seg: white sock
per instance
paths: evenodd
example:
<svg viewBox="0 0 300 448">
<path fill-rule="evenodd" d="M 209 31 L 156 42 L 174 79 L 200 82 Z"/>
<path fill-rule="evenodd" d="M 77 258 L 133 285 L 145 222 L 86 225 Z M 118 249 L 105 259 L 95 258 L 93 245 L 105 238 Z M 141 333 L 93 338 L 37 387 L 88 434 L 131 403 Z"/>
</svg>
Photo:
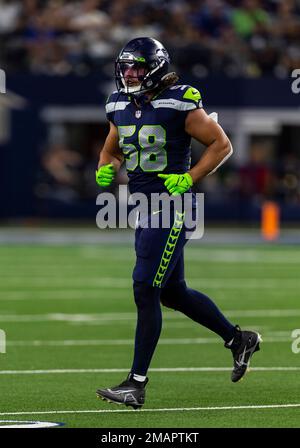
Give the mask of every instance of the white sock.
<svg viewBox="0 0 300 448">
<path fill-rule="evenodd" d="M 135 374 L 133 374 L 133 379 L 140 382 L 144 382 L 146 378 L 146 376 L 139 375 Z"/>
</svg>

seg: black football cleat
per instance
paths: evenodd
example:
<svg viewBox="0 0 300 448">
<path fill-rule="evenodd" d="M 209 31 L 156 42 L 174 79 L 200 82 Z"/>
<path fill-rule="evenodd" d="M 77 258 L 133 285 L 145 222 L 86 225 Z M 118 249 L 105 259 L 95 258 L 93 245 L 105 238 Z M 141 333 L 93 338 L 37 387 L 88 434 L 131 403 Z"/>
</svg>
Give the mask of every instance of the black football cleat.
<svg viewBox="0 0 300 448">
<path fill-rule="evenodd" d="M 148 382 L 148 377 L 144 382 L 140 382 L 133 379 L 133 375 L 130 373 L 125 381 L 123 381 L 120 385 L 105 389 L 99 389 L 96 391 L 97 397 L 102 399 L 102 400 L 118 404 L 123 404 L 126 406 L 131 406 L 135 409 L 140 409 L 143 405 L 145 401 L 145 387 Z"/>
<path fill-rule="evenodd" d="M 250 361 L 253 354 L 260 349 L 259 344 L 262 340 L 261 335 L 258 333 L 251 331 L 242 331 L 239 326 L 236 326 L 236 332 L 233 340 L 231 344 L 225 343 L 224 346 L 232 351 L 234 361 L 234 365 L 231 377 L 232 382 L 237 382 L 242 379 L 250 365 Z"/>
</svg>

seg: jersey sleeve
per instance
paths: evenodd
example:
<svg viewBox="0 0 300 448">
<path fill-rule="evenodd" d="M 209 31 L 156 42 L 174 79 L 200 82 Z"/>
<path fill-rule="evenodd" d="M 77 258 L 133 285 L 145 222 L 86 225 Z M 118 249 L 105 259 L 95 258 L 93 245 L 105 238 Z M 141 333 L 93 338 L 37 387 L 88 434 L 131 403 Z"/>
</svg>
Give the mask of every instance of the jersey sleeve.
<svg viewBox="0 0 300 448">
<path fill-rule="evenodd" d="M 198 89 L 191 86 L 185 86 L 185 88 L 183 92 L 182 99 L 186 105 L 186 109 L 189 110 L 199 109 L 203 108 L 202 99 L 201 94 Z"/>
<path fill-rule="evenodd" d="M 112 92 L 108 97 L 106 101 L 105 107 L 105 111 L 106 115 L 108 121 L 112 122 L 114 125 L 115 105 L 115 96 L 116 92 Z"/>
</svg>

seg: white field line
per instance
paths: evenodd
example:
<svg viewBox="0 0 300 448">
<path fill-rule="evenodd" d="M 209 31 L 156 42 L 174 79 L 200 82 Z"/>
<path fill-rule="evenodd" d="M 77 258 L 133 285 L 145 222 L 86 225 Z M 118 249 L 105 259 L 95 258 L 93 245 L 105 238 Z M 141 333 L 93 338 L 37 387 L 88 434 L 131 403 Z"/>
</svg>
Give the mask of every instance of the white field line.
<svg viewBox="0 0 300 448">
<path fill-rule="evenodd" d="M 195 322 L 187 318 L 178 321 L 174 320 L 168 320 L 164 319 L 163 324 L 163 329 L 186 329 L 190 330 L 195 329 Z M 68 322 L 68 326 L 79 327 L 104 327 L 108 327 L 113 326 L 112 321 L 93 321 L 87 322 L 76 321 L 72 322 Z M 258 325 L 257 322 L 252 322 L 247 320 L 247 327 L 254 331 L 265 334 L 272 330 L 272 326 Z M 136 321 L 132 320 L 129 321 L 121 320 L 118 321 L 118 325 L 126 326 L 131 329 L 135 329 L 136 325 Z M 291 332 L 285 332 L 280 336 L 287 336 Z M 268 334 L 269 336 L 273 336 L 273 334 Z M 276 336 L 280 334 L 278 333 Z"/>
<path fill-rule="evenodd" d="M 79 300 L 83 301 L 91 300 L 116 302 L 132 296 L 132 288 L 114 288 L 82 289 L 78 288 L 77 290 L 73 290 L 67 289 L 63 290 L 33 291 L 0 291 L 0 302 L 11 301 L 32 301 L 37 302 L 41 300 L 46 301 L 58 301 L 60 302 L 72 300 Z M 267 299 L 269 300 L 281 298 L 283 301 L 287 298 L 298 298 L 298 293 L 300 286 L 296 287 L 286 288 L 283 286 L 286 290 L 285 292 L 278 287 L 270 288 L 267 292 L 268 296 Z M 225 289 L 230 290 L 230 288 L 198 286 L 190 282 L 188 286 L 200 291 L 212 294 L 218 294 L 219 300 L 224 298 L 226 296 L 219 296 L 225 293 Z M 255 288 L 233 288 L 231 290 L 233 294 L 242 294 L 252 298 L 260 294 L 259 287 Z"/>
<path fill-rule="evenodd" d="M 36 293 L 53 292 L 76 291 L 75 287 L 83 287 L 85 292 L 92 291 L 99 287 L 115 289 L 132 288 L 132 282 L 130 277 L 126 278 L 118 277 L 119 278 L 93 276 L 79 277 L 79 272 L 69 276 L 38 276 L 34 273 L 32 277 L 29 274 L 24 277 L 18 273 L 18 277 L 14 276 L 8 277 L 1 274 L 1 294 L 12 292 L 15 293 L 20 292 L 24 292 L 24 287 L 31 289 L 25 293 L 32 292 Z M 231 278 L 209 277 L 197 278 L 189 277 L 187 280 L 188 283 L 200 287 L 220 287 L 220 285 L 226 288 L 237 288 L 244 287 L 253 288 L 262 287 L 267 289 L 279 286 L 296 287 L 300 287 L 300 281 L 294 276 L 280 278 L 274 275 L 274 277 L 248 277 Z M 11 290 L 10 287 L 22 286 L 22 291 L 16 290 Z"/>
<path fill-rule="evenodd" d="M 274 252 L 268 254 L 264 252 L 248 252 L 246 251 L 234 252 L 230 250 L 226 251 L 204 251 L 201 247 L 197 250 L 185 250 L 185 261 L 197 261 L 200 263 L 227 263 L 232 264 L 236 263 L 265 264 L 277 265 L 282 264 L 300 264 L 300 250 L 297 252 Z M 126 253 L 123 252 L 120 256 L 116 255 L 111 256 L 107 253 L 108 260 L 129 260 L 134 263 L 134 259 L 130 255 L 130 250 Z M 103 254 L 99 253 L 94 256 L 86 256 L 85 259 L 99 259 L 103 258 Z"/>
<path fill-rule="evenodd" d="M 25 347 L 48 347 L 93 346 L 132 346 L 134 342 L 133 339 L 88 339 L 84 340 L 46 340 L 16 341 L 7 341 L 6 346 Z M 210 344 L 220 344 L 220 338 L 162 338 L 159 342 L 160 345 L 187 345 Z M 291 342 L 294 340 L 290 337 L 279 336 L 277 337 L 263 337 L 263 343 L 286 342 Z"/>
<path fill-rule="evenodd" d="M 59 423 L 45 422 L 24 421 L 6 420 L 0 420 L 0 428 L 43 428 L 56 427 L 61 425 Z M 8 423 L 14 423 L 10 425 L 5 424 Z M 2 424 L 5 423 L 4 425 Z"/>
<path fill-rule="evenodd" d="M 122 313 L 93 313 L 95 314 L 81 313 L 76 314 L 62 313 L 34 314 L 4 314 L 0 315 L 0 322 L 20 322 L 24 323 L 41 322 L 80 322 L 84 323 L 89 322 L 114 322 L 123 321 L 127 322 L 136 320 L 136 313 L 134 312 Z M 255 309 L 253 310 L 224 310 L 224 314 L 229 317 L 240 318 L 267 318 L 296 317 L 300 316 L 300 309 Z M 178 312 L 167 312 L 163 312 L 163 318 L 166 320 L 179 320 L 188 319 L 184 315 Z"/>
<path fill-rule="evenodd" d="M 44 300 L 59 300 L 60 302 L 64 300 L 103 300 L 103 291 L 102 293 L 99 287 L 98 289 L 94 289 L 72 290 L 68 289 L 64 290 L 56 290 L 56 289 L 45 291 L 0 291 L 0 301 L 14 301 L 31 300 L 35 301 Z M 124 290 L 129 288 L 117 288 L 118 292 L 114 289 L 110 288 L 105 291 L 105 297 L 110 293 L 109 300 L 116 300 L 123 299 L 125 295 L 119 295 L 119 291 Z"/>
<path fill-rule="evenodd" d="M 45 285 L 45 289 L 36 289 L 24 290 L 25 286 L 20 290 L 3 290 L 4 286 L 2 281 L 0 295 L 0 300 L 55 300 L 96 299 L 100 300 L 103 295 L 109 292 L 110 296 L 117 291 L 132 290 L 132 284 L 130 279 L 109 277 L 99 279 L 96 286 L 91 287 L 88 279 L 82 282 L 82 289 L 74 288 L 73 284 L 71 289 L 67 284 L 65 288 L 58 288 L 55 284 L 55 279 L 49 279 L 49 286 Z M 239 290 L 243 291 L 270 290 L 267 292 L 278 293 L 285 297 L 283 290 L 298 291 L 300 287 L 300 280 L 296 279 L 250 279 L 246 280 L 224 279 L 217 278 L 215 279 L 188 279 L 188 284 L 193 287 L 201 290 L 206 289 L 221 290 Z M 120 296 L 109 297 L 114 300 L 118 300 Z M 103 293 L 103 289 L 109 290 Z M 51 286 L 54 286 L 53 290 Z"/>
<path fill-rule="evenodd" d="M 86 301 L 91 300 L 103 301 L 104 300 L 115 301 L 124 300 L 124 296 L 128 297 L 128 293 L 131 294 L 131 289 L 127 288 L 117 289 L 107 288 L 104 295 L 100 290 L 81 290 L 72 291 L 66 290 L 57 292 L 56 290 L 35 294 L 31 291 L 26 292 L 22 291 L 16 291 L 0 292 L 0 302 L 23 301 L 32 301 L 36 302 L 41 300 L 46 301 L 58 301 L 60 302 L 72 300 L 82 300 Z M 278 288 L 268 289 L 268 296 L 271 296 L 275 298 L 282 298 L 283 301 L 286 297 L 286 293 L 284 293 Z M 252 288 L 246 292 L 249 297 L 255 296 L 256 297 L 259 292 Z M 296 297 L 299 288 L 294 288 L 289 290 L 289 297 Z M 214 288 L 201 288 L 189 283 L 189 286 L 204 292 L 209 289 L 214 290 Z M 222 288 L 214 287 L 218 291 L 213 291 L 213 294 L 218 293 L 218 294 L 222 293 Z M 236 289 L 237 293 L 246 294 L 242 287 L 241 289 Z"/>
<path fill-rule="evenodd" d="M 14 257 L 1 256 L 3 267 L 5 271 L 13 270 L 13 265 L 20 266 L 20 269 L 36 269 L 41 272 L 47 267 L 48 268 L 55 271 L 60 267 L 68 271 L 76 269 L 79 269 L 80 263 L 84 262 L 85 266 L 90 266 L 97 269 L 97 266 L 93 266 L 94 260 L 98 260 L 107 259 L 110 264 L 118 261 L 134 263 L 134 256 L 133 251 L 127 251 L 113 254 L 105 252 L 99 252 L 96 257 L 77 256 L 73 258 L 69 257 L 65 257 L 59 258 L 60 256 L 50 258 L 46 257 L 26 258 L 26 265 L 21 261 L 18 262 L 15 255 Z M 235 264 L 239 263 L 248 264 L 264 264 L 272 266 L 300 264 L 300 253 L 288 254 L 284 254 L 281 258 L 277 256 L 267 255 L 262 252 L 251 255 L 246 253 L 236 254 L 231 254 L 229 249 L 227 253 L 220 253 L 212 254 L 206 253 L 205 255 L 198 251 L 185 251 L 185 262 L 194 261 L 200 263 L 214 263 Z"/>
<path fill-rule="evenodd" d="M 7 288 L 19 286 L 23 287 L 40 289 L 41 292 L 46 288 L 56 288 L 75 289 L 75 287 L 80 286 L 92 289 L 100 286 L 107 287 L 113 287 L 115 282 L 118 288 L 132 287 L 132 282 L 130 278 L 120 277 L 113 279 L 113 277 L 101 277 L 94 274 L 86 277 L 78 277 L 79 273 L 74 273 L 74 275 L 66 276 L 61 275 L 47 276 L 22 275 L 14 276 L 5 276 L 1 274 L 1 288 Z M 247 276 L 247 278 L 239 277 L 238 279 L 233 277 L 219 278 L 221 277 L 203 277 L 197 278 L 189 277 L 187 281 L 196 283 L 211 284 L 216 283 L 222 283 L 227 284 L 236 283 L 240 284 L 246 282 L 250 283 L 259 282 L 267 284 L 273 284 L 279 281 L 278 277 L 274 278 L 270 277 L 251 277 Z M 298 279 L 293 276 L 280 278 L 280 281 L 287 282 L 296 282 Z"/>
<path fill-rule="evenodd" d="M 167 412 L 196 411 L 215 411 L 238 410 L 246 410 L 273 409 L 296 408 L 300 408 L 300 403 L 294 403 L 290 404 L 283 404 L 261 405 L 251 405 L 229 406 L 194 407 L 186 408 L 167 408 L 141 409 L 133 415 L 138 415 L 147 412 L 151 413 L 160 412 Z M 131 413 L 135 411 L 131 410 L 118 409 L 114 410 L 108 409 L 102 410 L 63 410 L 41 411 L 34 411 L 12 412 L 1 412 L 0 414 L 1 416 L 12 415 L 40 415 L 63 414 L 88 414 L 123 413 Z"/>
<path fill-rule="evenodd" d="M 99 368 L 97 369 L 68 369 L 26 370 L 0 370 L 0 375 L 29 375 L 52 374 L 73 374 L 116 373 L 128 373 L 128 368 L 111 368 L 103 369 Z M 167 372 L 171 373 L 182 372 L 197 372 L 201 373 L 210 372 L 223 372 L 232 371 L 232 367 L 178 367 L 176 368 L 150 368 L 149 372 L 163 373 Z M 250 371 L 271 372 L 289 372 L 300 371 L 300 367 L 293 367 L 290 366 L 286 367 L 252 367 Z"/>
<path fill-rule="evenodd" d="M 300 263 L 300 251 L 292 250 L 273 250 L 269 251 L 265 250 L 230 249 L 214 249 L 212 246 L 208 251 L 204 246 L 192 248 L 188 246 L 185 252 L 185 256 L 187 260 L 191 259 L 201 262 L 219 262 L 235 263 L 239 262 L 258 263 L 270 263 L 274 264 L 287 263 Z M 64 260 L 67 267 L 69 262 L 71 266 L 74 265 L 74 260 L 78 260 L 79 263 L 82 258 L 94 260 L 95 259 L 103 259 L 103 255 L 109 260 L 125 260 L 132 259 L 133 262 L 133 244 L 124 247 L 120 246 L 115 250 L 109 249 L 105 250 L 104 248 L 94 250 L 87 248 L 73 253 L 72 255 L 55 253 L 26 254 L 26 263 L 35 263 L 40 268 L 41 264 L 45 265 L 51 261 L 55 265 L 56 261 Z M 16 253 L 6 253 L 0 256 L 4 260 L 15 262 L 16 257 Z"/>
<path fill-rule="evenodd" d="M 231 278 L 225 277 L 189 277 L 186 279 L 188 283 L 205 287 L 221 286 L 227 288 L 247 287 L 252 288 L 262 287 L 265 288 L 270 288 L 282 286 L 293 287 L 300 287 L 300 280 L 294 276 L 286 278 L 278 278 L 278 276 L 261 278 L 257 277 L 248 277 Z M 73 276 L 68 277 L 64 276 L 57 277 L 57 281 L 63 286 L 69 282 L 71 287 L 74 283 L 75 286 L 82 285 L 86 287 L 92 286 L 96 287 L 123 288 L 132 287 L 132 281 L 130 277 L 101 277 L 93 276 L 85 278 L 78 278 L 79 272 L 75 272 Z M 29 282 L 34 285 L 40 286 L 39 283 L 49 288 L 56 282 L 56 277 L 38 277 L 34 271 L 31 279 L 28 275 L 23 279 L 18 275 L 9 279 L 13 285 L 18 284 L 22 286 Z M 2 279 L 1 286 L 5 281 L 5 276 L 1 274 Z M 42 289 L 35 292 L 46 292 Z M 76 292 L 76 287 L 71 290 Z M 63 292 L 65 289 L 61 289 Z"/>
</svg>

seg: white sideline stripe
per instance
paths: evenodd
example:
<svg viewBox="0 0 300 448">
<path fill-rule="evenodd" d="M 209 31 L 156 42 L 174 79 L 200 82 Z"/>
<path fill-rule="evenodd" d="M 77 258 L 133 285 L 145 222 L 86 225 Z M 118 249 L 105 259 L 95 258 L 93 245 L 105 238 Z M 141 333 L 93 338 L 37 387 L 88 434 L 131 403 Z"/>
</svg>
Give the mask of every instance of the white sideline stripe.
<svg viewBox="0 0 300 448">
<path fill-rule="evenodd" d="M 298 264 L 300 261 L 300 251 L 287 251 L 277 252 L 273 251 L 269 253 L 261 251 L 251 252 L 246 250 L 234 251 L 231 250 L 217 251 L 211 248 L 208 252 L 202 245 L 201 251 L 198 247 L 188 247 L 185 252 L 185 260 L 197 261 L 200 263 L 204 262 L 206 263 L 215 262 L 232 264 L 240 262 L 254 264 L 268 264 L 272 265 L 285 264 Z M 24 266 L 23 261 L 16 260 L 16 255 L 2 254 L 1 259 L 8 261 L 2 268 L 13 271 L 15 264 L 19 265 L 24 269 L 28 269 L 36 268 L 40 271 L 48 271 L 48 267 L 55 270 L 59 267 L 63 267 L 67 271 L 79 269 L 74 263 L 74 259 L 72 256 L 60 254 L 52 255 L 29 256 L 26 252 L 26 266 Z M 105 257 L 110 261 L 125 260 L 134 263 L 133 250 L 133 245 L 129 245 L 124 248 L 120 248 L 115 252 L 103 249 L 93 252 L 82 251 L 81 253 L 74 254 L 75 260 L 79 260 L 84 257 L 87 260 L 93 260 Z M 47 265 L 47 270 L 42 266 Z M 66 264 L 69 262 L 73 264 L 70 265 Z M 91 268 L 95 267 L 91 264 Z"/>
<path fill-rule="evenodd" d="M 47 289 L 38 289 L 33 285 L 34 288 L 27 291 L 21 290 L 11 290 L 3 291 L 3 285 L 4 281 L 2 279 L 2 289 L 0 292 L 0 300 L 61 300 L 96 299 L 100 300 L 104 293 L 100 289 L 108 289 L 110 293 L 117 291 L 128 290 L 132 291 L 132 283 L 130 279 L 112 278 L 102 278 L 97 281 L 97 286 L 94 284 L 90 289 L 85 286 L 90 284 L 88 277 L 82 284 L 82 289 L 66 287 L 64 290 L 56 286 L 53 290 L 47 286 Z M 294 278 L 290 279 L 242 279 L 237 280 L 233 279 L 198 279 L 188 278 L 187 281 L 190 286 L 201 290 L 206 289 L 221 290 L 239 290 L 244 291 L 249 290 L 253 291 L 265 289 L 283 295 L 282 288 L 291 291 L 298 291 L 299 287 L 299 280 Z M 55 286 L 55 279 L 49 278 L 50 285 Z M 112 300 L 116 300 L 120 297 L 112 297 Z"/>
<path fill-rule="evenodd" d="M 128 368 L 112 368 L 104 369 L 99 368 L 97 369 L 59 369 L 37 370 L 4 370 L 0 371 L 0 375 L 4 375 L 33 374 L 64 374 L 71 373 L 69 374 L 94 373 L 128 373 Z M 150 368 L 149 371 L 158 373 L 163 372 L 222 372 L 231 371 L 233 367 L 179 367 L 175 368 Z M 300 371 L 300 367 L 255 367 L 251 368 L 251 371 L 271 372 Z"/>
<path fill-rule="evenodd" d="M 46 286 L 50 279 L 52 281 L 76 283 L 79 282 L 86 285 L 95 285 L 94 289 L 98 286 L 106 286 L 111 288 L 116 287 L 123 288 L 132 287 L 132 281 L 130 277 L 110 277 L 90 276 L 83 274 L 82 276 L 82 271 L 72 271 L 69 277 L 66 277 L 66 273 L 61 275 L 62 268 L 60 268 L 60 275 L 54 275 L 44 276 L 46 275 L 36 277 L 37 273 L 35 269 L 32 273 L 32 277 L 29 277 L 31 273 L 25 272 L 18 272 L 18 278 L 15 278 L 15 272 L 13 272 L 11 277 L 7 276 L 7 278 L 4 277 L 4 272 L 1 267 L 1 273 L 3 276 L 3 283 L 8 280 L 22 284 L 31 281 L 36 285 L 45 282 Z M 270 277 L 241 277 L 237 278 L 219 277 L 187 277 L 186 282 L 207 286 L 221 285 L 227 287 L 231 287 L 236 285 L 241 286 L 245 285 L 252 287 L 259 285 L 265 287 L 271 287 L 275 285 L 282 285 L 282 283 L 299 285 L 299 280 L 295 275 L 286 278 Z M 74 287 L 73 291 L 77 291 Z"/>
<path fill-rule="evenodd" d="M 198 245 L 189 245 L 185 250 L 186 257 L 193 255 L 197 255 L 197 259 L 205 261 L 211 257 L 217 259 L 223 258 L 231 260 L 235 257 L 244 261 L 248 259 L 255 261 L 263 259 L 272 261 L 275 259 L 279 261 L 294 259 L 300 261 L 300 253 L 298 248 L 292 249 L 285 245 L 284 250 L 273 247 L 270 251 L 266 246 L 263 248 L 259 245 L 257 249 L 244 247 L 230 247 L 222 249 L 212 245 L 208 248 L 206 246 L 202 246 L 200 251 Z M 127 254 L 131 249 L 131 242 L 123 246 L 117 246 L 115 252 L 111 247 L 83 246 L 78 248 L 79 253 L 75 254 L 79 257 L 83 255 L 94 257 L 100 257 L 104 252 L 112 257 Z M 31 252 L 28 257 L 28 251 L 26 252 L 26 259 L 34 260 L 37 257 L 50 257 L 57 258 L 57 254 L 35 254 Z M 15 254 L 6 253 L 5 256 L 15 258 Z M 69 254 L 61 255 L 73 259 Z M 257 235 L 259 232 L 257 229 Z"/>
<path fill-rule="evenodd" d="M 55 289 L 51 290 L 48 286 L 48 290 L 40 290 L 18 291 L 0 291 L 0 300 L 29 300 L 27 299 L 36 300 L 79 300 L 94 299 L 101 300 L 101 296 L 104 294 L 98 288 L 90 289 L 74 290 L 69 288 L 67 289 Z M 128 290 L 130 287 L 129 283 L 126 287 L 124 286 L 117 285 L 116 288 L 112 288 L 112 286 L 104 285 L 100 288 L 107 288 L 112 291 L 117 290 L 124 289 Z M 53 280 L 49 279 L 49 283 Z"/>
<path fill-rule="evenodd" d="M 79 273 L 75 272 L 69 276 L 53 275 L 48 277 L 44 276 L 40 276 L 36 277 L 35 275 L 18 273 L 18 277 L 5 275 L 1 274 L 1 285 L 7 288 L 19 286 L 29 288 L 34 288 L 39 292 L 45 292 L 45 288 L 53 287 L 57 290 L 62 287 L 66 290 L 75 291 L 74 287 L 80 287 L 85 288 L 85 291 L 94 290 L 98 287 L 109 287 L 114 288 L 115 286 L 119 288 L 125 288 L 132 287 L 132 280 L 120 277 L 114 279 L 110 277 L 97 277 L 96 275 L 83 277 L 78 277 Z M 204 277 L 200 278 L 190 277 L 186 280 L 190 283 L 196 283 L 203 286 L 223 283 L 227 287 L 237 284 L 239 286 L 244 284 L 245 281 L 247 285 L 254 285 L 258 283 L 267 287 L 276 285 L 280 282 L 293 284 L 299 280 L 293 276 L 280 278 L 282 279 L 263 277 L 265 278 L 246 277 L 248 278 L 239 277 L 238 279 L 230 278 L 214 278 Z M 278 274 L 275 271 L 274 277 Z M 20 292 L 14 289 L 13 292 Z"/>
<path fill-rule="evenodd" d="M 293 403 L 291 404 L 283 404 L 261 405 L 251 405 L 229 406 L 221 406 L 201 407 L 179 408 L 166 408 L 142 409 L 135 413 L 135 415 L 139 415 L 140 413 L 151 412 L 167 412 L 190 411 L 202 411 L 231 410 L 264 409 L 287 408 L 300 408 L 300 403 Z M 41 411 L 34 411 L 12 412 L 4 412 L 0 413 L 0 415 L 34 415 L 67 414 L 102 413 L 131 413 L 135 411 L 131 410 L 109 410 L 111 409 L 103 410 L 63 410 Z"/>
<path fill-rule="evenodd" d="M 123 321 L 136 320 L 136 312 L 125 312 L 123 313 L 76 313 L 78 314 L 60 313 L 32 314 L 4 314 L 0 315 L 0 322 L 46 322 L 50 321 L 67 322 L 94 322 Z M 264 318 L 269 317 L 296 317 L 300 316 L 300 309 L 273 309 L 269 310 L 261 309 L 255 309 L 253 310 L 224 310 L 224 313 L 229 317 L 243 318 L 244 317 L 260 317 Z M 169 312 L 167 311 L 163 313 L 163 319 L 180 320 L 186 320 L 186 317 L 182 314 L 178 312 Z"/>
<path fill-rule="evenodd" d="M 264 253 L 253 256 L 249 256 L 242 254 L 217 254 L 197 253 L 194 248 L 191 252 L 185 252 L 185 262 L 191 261 L 201 263 L 209 263 L 238 264 L 241 262 L 251 265 L 259 265 L 265 264 L 269 267 L 281 269 L 282 264 L 292 267 L 300 263 L 300 256 L 287 255 L 280 258 L 264 256 Z M 56 262 L 55 259 L 44 257 L 37 260 L 26 260 L 26 266 L 13 257 L 11 259 L 5 256 L 1 256 L 2 260 L 6 259 L 8 261 L 2 267 L 4 272 L 13 274 L 15 267 L 17 266 L 24 271 L 38 270 L 38 272 L 46 274 L 52 271 L 56 273 L 60 267 L 67 272 L 80 271 L 80 267 L 78 264 L 69 266 L 62 262 L 63 259 L 67 264 L 75 261 L 70 257 L 62 258 Z M 81 257 L 88 261 L 103 259 L 104 256 L 110 264 L 116 261 L 126 261 L 134 264 L 133 250 L 122 253 L 114 254 L 104 252 L 100 252 L 94 255 L 79 255 L 77 259 L 78 263 Z M 92 263 L 89 267 L 93 270 L 98 271 Z M 47 264 L 47 268 L 42 266 Z"/>
<path fill-rule="evenodd" d="M 231 248 L 221 249 L 217 249 L 212 246 L 208 249 L 203 245 L 199 251 L 199 245 L 187 247 L 185 253 L 186 259 L 193 259 L 206 262 L 215 261 L 234 263 L 240 261 L 254 263 L 269 263 L 274 264 L 299 263 L 300 259 L 300 254 L 299 250 L 290 250 L 285 247 L 284 250 L 273 249 L 268 251 L 266 248 L 262 249 Z M 46 251 L 33 253 L 28 253 L 28 251 L 5 251 L 2 247 L 2 259 L 23 265 L 23 262 L 16 260 L 16 254 L 21 254 L 21 256 L 26 256 L 26 265 L 36 263 L 36 266 L 41 267 L 41 264 L 53 262 L 53 265 L 57 266 L 56 261 L 60 262 L 62 260 L 72 262 L 71 269 L 73 266 L 74 258 L 78 260 L 83 257 L 93 259 L 102 257 L 106 254 L 110 259 L 120 259 L 128 261 L 128 257 L 133 260 L 133 241 L 120 246 L 119 244 L 114 247 L 110 244 L 109 249 L 105 247 L 92 248 L 87 246 L 80 247 L 75 251 L 71 253 L 57 252 L 51 253 Z M 257 230 L 256 235 L 259 235 Z"/>
<path fill-rule="evenodd" d="M 54 347 L 75 346 L 133 346 L 133 339 L 99 339 L 95 340 L 91 339 L 85 340 L 46 340 L 16 341 L 7 341 L 6 344 L 8 346 L 33 347 L 50 346 Z M 160 345 L 183 345 L 206 344 L 220 344 L 220 338 L 162 338 L 159 342 Z M 292 342 L 292 337 L 277 336 L 279 337 L 263 337 L 263 343 L 284 342 Z"/>
<path fill-rule="evenodd" d="M 0 420 L 0 428 L 47 428 L 60 426 L 60 423 L 49 422 L 45 422 L 35 421 L 37 422 L 31 421 L 26 421 L 6 420 Z M 5 424 L 3 426 L 3 423 L 14 423 L 9 425 Z"/>
</svg>

